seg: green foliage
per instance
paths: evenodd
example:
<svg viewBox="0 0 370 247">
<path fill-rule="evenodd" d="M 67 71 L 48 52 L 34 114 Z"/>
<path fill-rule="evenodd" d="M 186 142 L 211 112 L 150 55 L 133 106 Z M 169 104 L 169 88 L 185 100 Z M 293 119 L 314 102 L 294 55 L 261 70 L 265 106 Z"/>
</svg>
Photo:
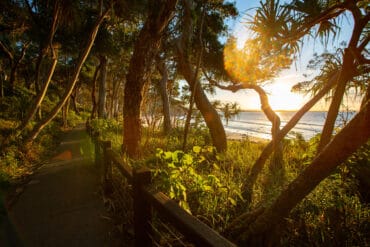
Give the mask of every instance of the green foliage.
<svg viewBox="0 0 370 247">
<path fill-rule="evenodd" d="M 191 152 L 187 153 L 177 150 L 172 152 L 157 149 L 155 162 L 153 167 L 156 183 L 159 189 L 168 192 L 169 196 L 174 199 L 188 212 L 199 216 L 211 226 L 220 230 L 224 228 L 230 219 L 230 212 L 234 211 L 237 205 L 237 201 L 243 200 L 240 192 L 240 188 L 233 182 L 231 178 L 220 165 L 221 157 L 216 155 L 214 147 L 210 146 L 194 146 Z"/>
<path fill-rule="evenodd" d="M 95 119 L 91 121 L 91 125 L 93 129 L 99 130 L 100 132 L 101 137 L 105 140 L 110 140 L 112 143 L 112 148 L 116 150 L 121 150 L 122 138 L 122 122 L 118 121 L 114 119 Z"/>
<path fill-rule="evenodd" d="M 309 243 L 316 246 L 336 246 L 340 245 L 351 246 L 366 246 L 369 242 L 369 236 L 367 235 L 370 230 L 370 225 L 369 221 L 370 215 L 370 209 L 369 205 L 363 204 L 356 193 L 356 180 L 351 180 L 343 179 L 342 174 L 336 173 L 326 179 L 305 199 L 294 209 L 288 221 L 288 233 L 283 240 L 290 244 L 294 243 L 299 246 L 305 243 Z M 293 232 L 297 232 L 294 238 Z"/>
<path fill-rule="evenodd" d="M 14 120 L 23 118 L 34 96 L 34 94 L 30 91 L 24 88 L 18 88 L 18 86 L 15 90 L 13 95 L 11 96 L 4 97 L 0 97 L 0 118 L 8 119 L 12 119 Z"/>
</svg>

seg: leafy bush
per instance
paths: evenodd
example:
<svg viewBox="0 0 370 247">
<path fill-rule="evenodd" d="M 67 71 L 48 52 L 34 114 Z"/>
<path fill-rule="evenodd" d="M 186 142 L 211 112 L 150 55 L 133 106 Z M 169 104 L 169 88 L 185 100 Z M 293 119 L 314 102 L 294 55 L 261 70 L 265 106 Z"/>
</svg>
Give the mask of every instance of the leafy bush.
<svg viewBox="0 0 370 247">
<path fill-rule="evenodd" d="M 194 146 L 191 152 L 185 153 L 179 150 L 173 151 L 165 151 L 161 149 L 157 149 L 155 163 L 151 164 L 153 168 L 157 187 L 166 193 L 188 212 L 196 215 L 218 230 L 222 230 L 227 224 L 230 219 L 230 212 L 234 212 L 238 200 L 243 200 L 240 192 L 240 188 L 233 182 L 231 177 L 219 166 L 220 159 L 215 153 L 214 147 L 210 146 Z"/>
</svg>

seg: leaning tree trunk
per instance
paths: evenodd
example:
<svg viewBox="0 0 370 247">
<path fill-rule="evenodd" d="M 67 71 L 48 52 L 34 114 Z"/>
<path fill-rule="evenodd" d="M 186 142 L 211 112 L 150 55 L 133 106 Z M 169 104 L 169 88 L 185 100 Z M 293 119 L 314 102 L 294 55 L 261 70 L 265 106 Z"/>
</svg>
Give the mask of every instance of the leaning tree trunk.
<svg viewBox="0 0 370 247">
<path fill-rule="evenodd" d="M 328 111 L 321 137 L 321 138 L 317 149 L 319 153 L 330 141 L 335 125 L 336 120 L 339 112 L 340 107 L 345 91 L 347 83 L 353 76 L 354 67 L 353 64 L 353 56 L 346 50 L 343 60 L 343 66 L 340 73 L 335 91 L 333 98 Z"/>
<path fill-rule="evenodd" d="M 194 94 L 194 100 L 197 107 L 201 113 L 211 134 L 213 144 L 216 148 L 218 152 L 224 152 L 227 148 L 227 143 L 225 131 L 220 118 L 216 110 L 209 101 L 200 84 L 195 76 L 195 71 L 191 68 L 190 63 L 188 59 L 188 55 L 186 52 L 186 48 L 192 32 L 192 26 L 191 1 L 184 1 L 184 22 L 183 33 L 181 38 L 177 44 L 177 53 L 178 71 L 182 74 L 189 85 L 191 89 Z"/>
<path fill-rule="evenodd" d="M 48 51 L 48 47 L 49 45 L 51 49 L 53 49 L 52 45 L 54 36 L 56 32 L 58 24 L 60 19 L 61 11 L 61 6 L 59 1 L 55 1 L 54 3 L 53 14 L 53 19 L 51 27 L 46 41 L 44 43 L 41 39 L 40 44 L 40 45 L 38 57 L 36 62 L 35 75 L 35 82 L 34 82 L 37 95 L 38 94 L 43 93 L 44 88 L 40 90 L 40 83 L 41 65 L 44 58 Z M 52 56 L 53 54 L 53 60 L 55 56 L 54 51 L 53 50 Z M 35 113 L 36 113 L 37 109 L 35 109 L 35 111 L 31 117 L 32 118 Z M 37 97 L 36 101 L 40 100 Z"/>
<path fill-rule="evenodd" d="M 197 107 L 201 113 L 211 134 L 213 144 L 216 148 L 218 152 L 224 152 L 227 148 L 227 144 L 225 131 L 220 118 L 217 112 L 208 99 L 206 95 L 201 87 L 200 83 L 196 83 L 195 88 L 194 100 Z M 179 71 L 184 77 L 186 81 L 187 81 L 191 88 L 195 86 L 192 83 L 194 73 L 191 68 L 189 63 L 184 59 L 182 51 L 178 50 L 178 61 Z"/>
<path fill-rule="evenodd" d="M 168 73 L 167 70 L 165 63 L 163 62 L 159 56 L 156 57 L 156 62 L 157 68 L 160 73 L 162 77 L 158 84 L 158 86 L 162 101 L 163 121 L 163 131 L 165 135 L 169 134 L 171 130 L 171 126 L 170 111 L 169 98 L 167 92 Z"/>
<path fill-rule="evenodd" d="M 46 80 L 41 90 L 38 94 L 32 106 L 30 107 L 28 112 L 26 116 L 22 121 L 21 125 L 18 127 L 18 131 L 21 132 L 25 129 L 28 124 L 32 119 L 36 113 L 38 108 L 40 108 L 42 102 L 45 96 L 52 77 L 53 75 L 58 61 L 56 52 L 54 50 L 53 52 L 53 61 L 48 73 Z"/>
<path fill-rule="evenodd" d="M 98 18 L 95 23 L 88 37 L 86 45 L 79 57 L 78 61 L 73 74 L 72 78 L 68 84 L 66 90 L 58 104 L 54 107 L 47 117 L 42 120 L 37 124 L 35 126 L 27 138 L 25 142 L 25 148 L 34 141 L 43 128 L 49 124 L 57 115 L 61 109 L 66 103 L 72 92 L 76 84 L 82 67 L 89 54 L 91 49 L 93 45 L 98 31 L 101 24 L 106 17 L 108 13 L 112 6 L 108 7 Z"/>
<path fill-rule="evenodd" d="M 272 238 L 271 236 L 279 236 L 279 230 L 277 226 L 289 215 L 290 211 L 308 195 L 321 181 L 329 176 L 335 169 L 352 155 L 357 149 L 368 141 L 370 137 L 370 102 L 368 101 L 358 114 L 348 123 L 316 157 L 312 162 L 280 195 L 270 207 L 266 209 L 261 209 L 253 213 L 246 213 L 233 222 L 229 230 L 235 238 L 237 238 L 240 244 L 247 246 L 272 246 L 277 239 Z"/>
<path fill-rule="evenodd" d="M 100 118 L 101 119 L 106 117 L 106 92 L 106 88 L 107 68 L 107 60 L 106 56 L 100 56 L 101 73 L 100 74 L 98 100 L 98 118 Z"/>
<path fill-rule="evenodd" d="M 354 26 L 353 30 L 348 46 L 344 51 L 343 58 L 343 63 L 340 76 L 339 76 L 336 88 L 328 113 L 324 126 L 321 137 L 320 142 L 317 149 L 318 153 L 329 143 L 335 126 L 335 123 L 340 107 L 346 88 L 348 81 L 353 77 L 356 72 L 356 65 L 358 57 L 356 57 L 355 52 L 356 50 L 360 54 L 365 47 L 361 43 L 358 47 L 359 42 L 364 30 L 368 24 L 369 20 L 369 14 L 362 16 L 357 6 L 355 1 L 347 1 L 347 7 L 352 13 L 354 20 Z"/>
<path fill-rule="evenodd" d="M 330 89 L 334 86 L 339 76 L 339 72 L 335 72 L 328 82 L 318 93 L 296 112 L 283 128 L 280 130 L 275 139 L 275 142 L 281 142 L 283 139 L 289 132 L 295 126 L 305 113 L 309 111 L 324 95 L 328 93 Z M 263 150 L 261 154 L 257 160 L 252 167 L 249 174 L 248 179 L 246 179 L 242 187 L 243 195 L 249 198 L 251 197 L 252 189 L 255 183 L 260 172 L 261 172 L 266 161 L 274 151 L 274 143 L 272 140 Z"/>
<path fill-rule="evenodd" d="M 140 109 L 142 98 L 142 94 L 141 96 L 143 86 L 148 77 L 148 73 L 154 58 L 158 52 L 163 34 L 164 31 L 173 15 L 177 1 L 178 0 L 155 1 L 150 1 L 149 12 L 147 19 L 135 43 L 134 50 L 130 63 L 127 76 L 126 77 L 126 83 L 124 91 L 124 105 L 123 114 L 124 118 L 123 129 L 123 147 L 124 149 L 130 157 L 139 157 L 140 153 L 141 128 Z"/>
</svg>

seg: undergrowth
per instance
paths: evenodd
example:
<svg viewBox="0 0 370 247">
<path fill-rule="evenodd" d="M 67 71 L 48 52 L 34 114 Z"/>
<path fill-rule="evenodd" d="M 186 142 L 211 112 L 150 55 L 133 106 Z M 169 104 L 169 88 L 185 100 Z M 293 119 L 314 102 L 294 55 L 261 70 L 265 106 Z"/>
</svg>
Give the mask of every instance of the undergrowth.
<svg viewBox="0 0 370 247">
<path fill-rule="evenodd" d="M 190 131 L 189 142 L 192 147 L 185 151 L 180 150 L 182 142 L 182 130 L 173 130 L 172 134 L 166 137 L 159 132 L 145 130 L 142 140 L 143 154 L 143 160 L 134 163 L 149 166 L 154 174 L 154 186 L 168 195 L 176 201 L 187 211 L 218 231 L 222 232 L 232 220 L 245 212 L 262 206 L 268 207 L 288 184 L 298 176 L 304 168 L 308 166 L 314 157 L 319 137 L 315 137 L 306 142 L 299 134 L 295 139 L 284 140 L 284 170 L 279 174 L 271 174 L 267 166 L 263 170 L 254 186 L 252 201 L 246 201 L 241 195 L 241 187 L 246 178 L 251 167 L 258 157 L 263 149 L 265 143 L 252 143 L 247 140 L 241 141 L 228 141 L 228 152 L 221 154 L 216 154 L 215 149 L 208 145 L 209 134 L 203 127 L 194 131 Z M 357 152 L 346 162 L 336 169 L 334 173 L 323 181 L 291 212 L 290 217 L 286 219 L 286 230 L 280 242 L 284 246 L 368 246 L 370 242 L 370 206 L 359 190 L 358 170 L 360 166 L 368 169 L 370 165 L 370 142 Z M 113 140 L 113 145 L 118 151 L 122 142 L 122 124 L 117 121 L 106 121 L 99 120 L 92 125 L 99 128 L 104 139 Z"/>
</svg>

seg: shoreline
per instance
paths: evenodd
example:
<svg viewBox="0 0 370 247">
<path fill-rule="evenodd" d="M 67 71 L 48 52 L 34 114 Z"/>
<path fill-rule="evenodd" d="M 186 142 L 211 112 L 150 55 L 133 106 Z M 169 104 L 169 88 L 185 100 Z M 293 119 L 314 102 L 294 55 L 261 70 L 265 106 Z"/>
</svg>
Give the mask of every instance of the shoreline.
<svg viewBox="0 0 370 247">
<path fill-rule="evenodd" d="M 267 143 L 271 141 L 268 139 L 263 138 L 259 137 L 251 136 L 250 135 L 233 132 L 226 131 L 226 137 L 228 141 L 240 141 L 247 140 L 247 138 L 250 142 L 257 143 Z"/>
</svg>

